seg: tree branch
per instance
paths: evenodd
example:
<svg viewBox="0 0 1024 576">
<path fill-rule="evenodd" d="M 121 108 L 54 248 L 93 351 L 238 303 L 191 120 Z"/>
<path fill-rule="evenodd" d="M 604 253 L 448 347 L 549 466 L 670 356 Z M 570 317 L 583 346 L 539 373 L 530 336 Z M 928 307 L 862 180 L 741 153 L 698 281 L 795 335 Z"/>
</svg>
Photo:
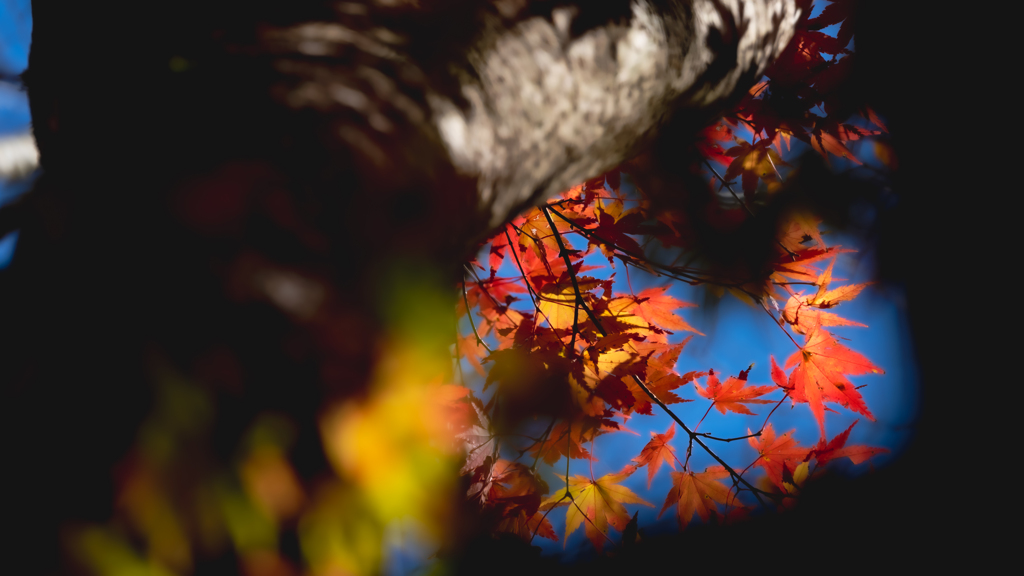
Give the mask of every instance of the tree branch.
<svg viewBox="0 0 1024 576">
<path fill-rule="evenodd" d="M 691 440 L 695 442 L 729 472 L 732 477 L 746 486 L 753 492 L 760 504 L 765 505 L 757 489 L 741 476 L 708 446 L 692 431 L 687 427 L 685 423 L 656 396 L 638 376 L 632 374 L 632 380 L 646 393 L 650 400 L 654 402 L 674 420 L 689 436 Z M 576 300 L 585 310 L 599 332 L 603 337 L 608 335 L 600 322 L 586 304 L 579 289 L 569 258 L 560 234 L 554 224 L 546 207 L 542 207 L 542 211 L 549 223 L 560 249 L 560 253 L 567 265 L 567 272 L 570 276 L 576 295 Z"/>
</svg>

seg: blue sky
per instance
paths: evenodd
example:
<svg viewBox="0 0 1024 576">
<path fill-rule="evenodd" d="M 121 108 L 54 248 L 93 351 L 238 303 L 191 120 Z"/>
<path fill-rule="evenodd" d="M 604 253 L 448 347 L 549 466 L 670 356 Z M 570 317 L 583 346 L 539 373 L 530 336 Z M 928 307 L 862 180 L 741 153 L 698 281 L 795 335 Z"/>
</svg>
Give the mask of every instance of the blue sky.
<svg viewBox="0 0 1024 576">
<path fill-rule="evenodd" d="M 27 67 L 31 25 L 30 0 L 0 0 L 0 138 L 28 130 L 30 126 L 30 118 L 27 97 L 16 77 Z M 4 204 L 23 192 L 30 186 L 30 179 L 17 182 L 10 182 L 0 179 L 0 205 Z M 0 268 L 5 267 L 11 259 L 16 242 L 17 232 L 0 239 Z"/>
</svg>

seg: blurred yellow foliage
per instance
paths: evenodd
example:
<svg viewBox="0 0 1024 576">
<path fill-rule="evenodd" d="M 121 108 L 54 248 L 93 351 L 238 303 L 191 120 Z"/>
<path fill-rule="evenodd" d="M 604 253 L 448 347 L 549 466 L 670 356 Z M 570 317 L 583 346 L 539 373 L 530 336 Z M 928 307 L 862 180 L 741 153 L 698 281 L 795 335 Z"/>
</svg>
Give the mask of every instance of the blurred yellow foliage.
<svg viewBox="0 0 1024 576">
<path fill-rule="evenodd" d="M 178 375 L 164 363 L 156 362 L 157 395 L 153 413 L 142 427 L 135 448 L 118 469 L 117 515 L 107 524 L 68 529 L 68 547 L 78 565 L 100 576 L 190 574 L 198 556 L 220 555 L 230 545 L 238 557 L 238 572 L 251 576 L 374 574 L 382 569 L 384 534 L 396 522 L 415 525 L 429 546 L 439 546 L 459 496 L 456 491 L 461 443 L 456 437 L 472 408 L 461 400 L 470 390 L 444 383 L 451 376 L 451 355 L 435 322 L 418 322 L 425 330 L 399 323 L 383 345 L 366 395 L 323 407 L 319 421 L 322 443 L 334 477 L 301 478 L 288 457 L 295 430 L 286 417 L 266 412 L 255 419 L 241 439 L 232 463 L 219 463 L 212 453 L 210 425 L 216 413 L 212 397 L 201 386 Z M 281 554 L 281 533 L 296 529 L 302 554 L 301 567 Z"/>
</svg>

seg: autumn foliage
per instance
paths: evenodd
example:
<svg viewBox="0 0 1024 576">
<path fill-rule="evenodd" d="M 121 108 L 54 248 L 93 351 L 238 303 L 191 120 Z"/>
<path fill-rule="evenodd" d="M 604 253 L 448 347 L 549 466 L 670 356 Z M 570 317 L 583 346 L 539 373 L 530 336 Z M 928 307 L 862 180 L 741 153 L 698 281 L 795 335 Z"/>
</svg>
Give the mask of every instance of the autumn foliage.
<svg viewBox="0 0 1024 576">
<path fill-rule="evenodd" d="M 472 486 L 468 494 L 489 520 L 492 533 L 511 532 L 530 542 L 535 536 L 566 539 L 581 526 L 596 550 L 637 535 L 627 505 L 654 506 L 620 484 L 644 465 L 649 485 L 665 463 L 672 471 L 672 484 L 660 512 L 673 511 L 682 529 L 694 521 L 725 523 L 741 521 L 756 509 L 793 507 L 802 489 L 830 461 L 846 457 L 856 465 L 886 449 L 845 444 L 854 425 L 832 439 L 825 436 L 826 413 L 842 409 L 875 420 L 851 377 L 885 373 L 861 354 L 839 342 L 834 328 L 865 325 L 841 316 L 832 309 L 857 297 L 868 285 L 845 283 L 832 275 L 837 258 L 851 250 L 827 244 L 815 214 L 793 210 L 778 222 L 771 259 L 741 275 L 689 265 L 668 264 L 649 256 L 651 243 L 683 251 L 691 248 L 684 215 L 659 210 L 641 189 L 626 185 L 618 170 L 573 188 L 500 228 L 482 247 L 483 260 L 468 263 L 458 310 L 471 329 L 460 336 L 456 352 L 485 380 L 482 388 L 457 400 L 473 407 L 456 426 L 468 455 L 461 472 Z M 782 172 L 794 138 L 807 144 L 827 161 L 833 156 L 860 165 L 846 144 L 886 132 L 885 124 L 869 109 L 860 110 L 862 121 L 853 124 L 839 88 L 850 66 L 848 3 L 835 1 L 816 18 L 804 19 L 792 45 L 735 110 L 705 130 L 698 144 L 709 187 L 728 190 L 736 203 L 726 209 L 734 219 L 758 218 L 758 213 L 786 183 Z M 691 305 L 667 293 L 672 280 L 728 291 L 772 318 L 794 344 L 781 365 L 770 356 L 771 385 L 748 382 L 749 367 L 709 367 L 706 371 L 678 373 L 674 366 L 692 338 L 703 336 L 680 312 Z M 600 436 L 627 433 L 629 420 L 657 412 L 667 413 L 676 422 L 657 435 L 619 471 L 596 478 L 569 474 L 569 461 L 592 461 Z M 673 412 L 673 404 L 700 400 L 728 417 L 752 417 L 747 437 L 721 438 L 697 430 L 703 421 L 686 423 Z M 786 403 L 808 405 L 808 423 L 821 433 L 818 444 L 802 447 L 789 432 L 779 433 L 770 422 L 776 408 Z M 637 292 L 614 293 L 612 276 L 632 270 L 662 278 L 663 284 Z M 726 462 L 715 453 L 715 443 L 745 439 L 752 449 L 748 461 Z M 555 485 L 542 481 L 537 467 L 568 457 Z M 556 534 L 546 518 L 558 507 L 567 507 L 565 535 Z M 706 452 L 718 463 L 703 470 L 692 469 L 689 456 L 696 450 Z M 547 424 L 532 435 L 515 426 L 530 415 Z M 610 267 L 594 267 L 592 255 L 606 258 Z M 819 30 L 842 22 L 835 37 Z M 514 265 L 515 275 L 498 275 L 506 263 Z M 754 134 L 750 143 L 736 135 L 741 128 Z M 753 409 L 765 407 L 759 419 Z"/>
<path fill-rule="evenodd" d="M 532 537 L 557 537 L 545 517 L 553 507 L 567 506 L 566 537 L 581 525 L 598 550 L 610 539 L 609 526 L 623 531 L 630 518 L 623 504 L 652 505 L 619 483 L 645 465 L 649 484 L 664 463 L 672 469 L 673 487 L 665 498 L 661 513 L 674 508 L 682 528 L 696 518 L 729 522 L 743 517 L 756 503 L 788 506 L 815 468 L 842 456 L 859 463 L 884 449 L 845 445 L 850 430 L 830 440 L 824 437 L 825 414 L 833 404 L 874 419 L 849 376 L 883 373 L 871 361 L 840 343 L 827 327 L 857 324 L 823 311 L 854 297 L 864 285 L 833 286 L 832 268 L 842 250 L 814 240 L 818 230 L 808 228 L 807 243 L 780 243 L 765 280 L 726 287 L 753 302 L 793 335 L 795 350 L 782 367 L 770 357 L 772 386 L 748 383 L 748 369 L 726 378 L 713 370 L 680 374 L 673 367 L 693 335 L 673 343 L 676 332 L 698 333 L 677 313 L 689 305 L 665 293 L 667 285 L 632 294 L 611 292 L 611 279 L 586 275 L 592 268 L 582 260 L 597 250 L 622 265 L 695 282 L 695 269 L 655 264 L 602 235 L 610 230 L 626 238 L 648 234 L 655 225 L 643 202 L 589 182 L 563 194 L 559 200 L 517 218 L 490 240 L 488 266 L 471 263 L 459 314 L 473 311 L 472 331 L 460 337 L 458 351 L 484 379 L 485 403 L 469 390 L 457 401 L 471 405 L 459 430 L 469 456 L 461 472 L 470 478 L 470 494 L 484 511 L 500 510 L 492 529 Z M 552 489 L 538 476 L 537 463 L 553 464 L 563 458 L 593 460 L 592 446 L 601 435 L 623 432 L 632 415 L 650 415 L 660 408 L 673 416 L 684 435 L 676 440 L 676 424 L 654 438 L 621 471 L 595 479 L 573 474 Z M 687 389 L 722 414 L 756 416 L 751 407 L 771 405 L 771 411 L 748 436 L 754 459 L 737 467 L 724 462 L 701 471 L 691 469 L 688 462 L 694 444 L 713 455 L 714 437 L 686 425 L 670 411 L 673 404 L 695 400 L 684 396 Z M 806 404 L 823 437 L 816 446 L 800 447 L 789 433 L 777 435 L 770 421 L 771 412 L 785 401 Z M 533 462 L 530 466 L 502 458 L 508 433 L 497 420 L 517 421 L 532 408 L 550 421 L 535 441 L 512 441 L 508 447 Z M 503 278 L 496 273 L 506 257 L 514 261 L 519 278 Z M 795 281 L 815 288 L 812 297 L 793 290 Z M 758 484 L 750 470 L 761 469 L 768 482 Z M 672 442 L 681 442 L 688 457 L 680 458 Z"/>
</svg>

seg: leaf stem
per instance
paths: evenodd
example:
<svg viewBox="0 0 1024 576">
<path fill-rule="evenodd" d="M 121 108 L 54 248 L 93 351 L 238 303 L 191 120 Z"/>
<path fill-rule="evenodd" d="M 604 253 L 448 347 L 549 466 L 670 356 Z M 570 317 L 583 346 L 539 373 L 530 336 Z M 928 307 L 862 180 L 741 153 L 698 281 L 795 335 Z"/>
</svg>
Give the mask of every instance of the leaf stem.
<svg viewBox="0 0 1024 576">
<path fill-rule="evenodd" d="M 707 410 L 695 427 L 693 429 L 695 433 L 699 427 L 710 411 L 711 408 L 715 406 L 716 401 L 713 401 L 709 406 Z"/>
</svg>

